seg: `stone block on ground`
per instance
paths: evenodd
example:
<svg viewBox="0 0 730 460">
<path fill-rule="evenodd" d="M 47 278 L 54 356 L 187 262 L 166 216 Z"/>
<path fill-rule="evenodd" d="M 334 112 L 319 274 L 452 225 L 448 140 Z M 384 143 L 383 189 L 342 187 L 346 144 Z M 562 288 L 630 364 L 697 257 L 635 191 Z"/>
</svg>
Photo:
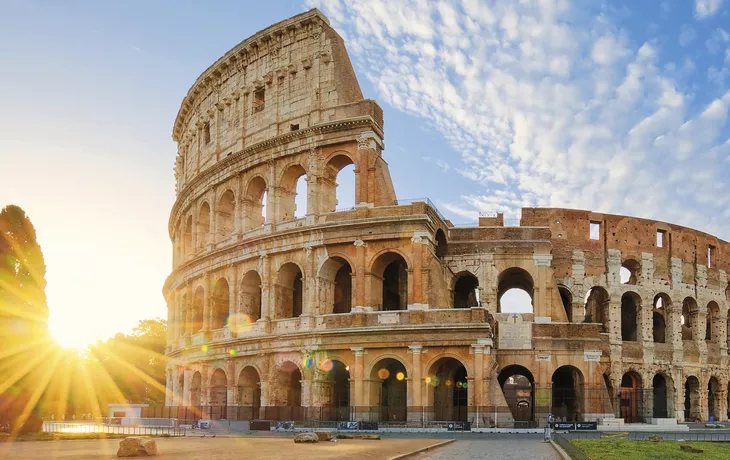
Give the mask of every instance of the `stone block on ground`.
<svg viewBox="0 0 730 460">
<path fill-rule="evenodd" d="M 358 439 L 371 440 L 380 440 L 381 438 L 381 436 L 376 434 L 363 434 L 357 436 Z"/>
<path fill-rule="evenodd" d="M 689 445 L 680 445 L 680 450 L 685 452 L 694 453 L 702 453 L 705 452 L 701 449 L 695 448 Z"/>
<path fill-rule="evenodd" d="M 315 443 L 319 442 L 319 438 L 317 434 L 312 432 L 304 432 L 306 433 L 301 433 L 297 435 L 294 439 L 295 444 L 296 443 Z"/>
<path fill-rule="evenodd" d="M 128 437 L 121 440 L 117 454 L 117 457 L 153 456 L 158 454 L 155 440 L 151 439 L 150 437 L 140 436 L 131 436 L 133 437 Z"/>
<path fill-rule="evenodd" d="M 663 441 L 663 437 L 662 436 L 654 435 L 650 435 L 648 438 L 649 441 L 654 442 L 661 442 Z"/>
<path fill-rule="evenodd" d="M 324 431 L 317 431 L 315 432 L 318 437 L 319 441 L 329 441 L 333 438 L 333 434 L 332 432 Z"/>
<path fill-rule="evenodd" d="M 337 433 L 337 439 L 354 439 L 355 437 L 356 436 L 352 434 L 342 433 Z"/>
</svg>

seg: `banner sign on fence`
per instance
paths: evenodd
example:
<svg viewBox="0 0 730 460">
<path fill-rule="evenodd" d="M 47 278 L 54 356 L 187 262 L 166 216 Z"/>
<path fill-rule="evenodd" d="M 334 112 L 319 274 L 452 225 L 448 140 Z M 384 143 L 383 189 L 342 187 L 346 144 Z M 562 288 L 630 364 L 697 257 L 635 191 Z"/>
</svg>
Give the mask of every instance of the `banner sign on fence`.
<svg viewBox="0 0 730 460">
<path fill-rule="evenodd" d="M 575 430 L 575 425 L 574 423 L 566 422 L 554 422 L 554 429 L 557 430 Z"/>
<path fill-rule="evenodd" d="M 371 431 L 377 431 L 379 428 L 378 422 L 374 421 L 362 421 L 360 422 L 359 423 L 359 428 L 360 430 Z"/>
<path fill-rule="evenodd" d="M 447 431 L 471 431 L 471 422 L 457 421 L 455 422 L 449 422 L 447 425 Z"/>
<path fill-rule="evenodd" d="M 280 430 L 290 430 L 294 429 L 294 422 L 292 421 L 276 421 L 275 428 L 277 431 Z"/>
<path fill-rule="evenodd" d="M 358 422 L 350 421 L 346 421 L 344 422 L 338 422 L 337 425 L 337 429 L 340 430 L 358 430 L 359 426 Z"/>
<path fill-rule="evenodd" d="M 597 422 L 577 422 L 576 425 L 576 429 L 579 430 L 597 430 Z"/>
</svg>

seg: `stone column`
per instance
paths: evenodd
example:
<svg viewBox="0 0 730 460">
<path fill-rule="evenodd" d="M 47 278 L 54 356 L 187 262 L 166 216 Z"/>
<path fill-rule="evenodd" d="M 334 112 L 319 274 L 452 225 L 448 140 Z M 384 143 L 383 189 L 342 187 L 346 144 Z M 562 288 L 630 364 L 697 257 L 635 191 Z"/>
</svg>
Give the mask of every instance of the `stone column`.
<svg viewBox="0 0 730 460">
<path fill-rule="evenodd" d="M 212 280 L 206 279 L 205 282 L 205 287 L 203 307 L 203 331 L 209 331 L 211 326 L 211 321 L 212 309 L 211 307 L 213 295 L 212 291 L 214 284 Z"/>
<path fill-rule="evenodd" d="M 552 282 L 552 277 L 548 276 L 547 270 L 551 267 L 552 261 L 552 254 L 533 254 L 533 262 L 536 267 L 538 276 L 534 288 L 533 298 L 535 319 L 539 317 L 552 319 L 552 306 L 550 301 L 548 285 L 548 279 Z"/>
<path fill-rule="evenodd" d="M 165 372 L 166 376 L 166 383 L 165 402 L 165 406 L 169 407 L 173 405 L 174 393 L 173 382 L 174 384 L 172 369 L 168 367 Z"/>
<path fill-rule="evenodd" d="M 210 398 L 209 391 L 210 387 L 209 374 L 209 366 L 206 364 L 201 364 L 201 387 L 200 391 L 201 397 L 201 406 L 205 406 L 209 404 Z"/>
<path fill-rule="evenodd" d="M 226 360 L 227 386 L 227 406 L 229 407 L 238 405 L 236 403 L 236 365 L 234 359 L 230 358 Z M 227 416 L 230 418 L 230 415 Z"/>
<path fill-rule="evenodd" d="M 423 382 L 421 363 L 422 345 L 418 344 L 408 345 L 409 352 L 412 356 L 412 375 L 408 376 L 411 383 L 413 397 L 411 407 L 409 407 L 407 419 L 410 420 L 417 420 L 421 421 L 424 413 L 424 400 L 422 392 L 424 380 Z M 411 414 L 412 409 L 415 413 Z M 409 395 L 411 390 L 409 388 Z"/>
<path fill-rule="evenodd" d="M 685 396 L 684 387 L 685 380 L 683 376 L 682 367 L 676 368 L 673 376 L 674 396 L 674 404 L 675 418 L 680 422 L 685 421 L 684 410 L 684 400 Z"/>
<path fill-rule="evenodd" d="M 363 365 L 364 347 L 351 347 L 350 349 L 354 355 L 354 364 L 351 370 L 351 377 L 354 382 L 353 400 L 349 404 L 355 408 L 353 415 L 355 420 L 360 419 L 360 414 L 365 411 L 364 388 L 364 370 Z"/>
<path fill-rule="evenodd" d="M 183 406 L 191 406 L 191 393 L 190 389 L 193 372 L 189 369 L 184 369 L 183 394 Z"/>
<path fill-rule="evenodd" d="M 266 220 L 265 224 L 271 231 L 271 225 L 276 219 L 276 213 L 278 205 L 278 187 L 276 183 L 275 163 L 272 159 L 267 162 L 268 168 L 267 195 Z"/>
<path fill-rule="evenodd" d="M 353 282 L 353 290 L 354 294 L 353 305 L 359 307 L 366 306 L 370 306 L 366 297 L 368 290 L 366 284 L 366 268 L 365 264 L 367 243 L 359 239 L 353 243 L 356 248 L 356 252 Z"/>
</svg>

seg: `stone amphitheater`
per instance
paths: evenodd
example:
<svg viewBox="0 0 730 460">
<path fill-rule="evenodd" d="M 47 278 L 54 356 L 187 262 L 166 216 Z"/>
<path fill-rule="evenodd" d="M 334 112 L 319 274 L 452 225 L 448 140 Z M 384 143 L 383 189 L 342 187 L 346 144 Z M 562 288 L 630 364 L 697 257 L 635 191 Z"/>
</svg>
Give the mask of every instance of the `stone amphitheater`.
<svg viewBox="0 0 730 460">
<path fill-rule="evenodd" d="M 364 98 L 343 41 L 320 11 L 312 10 L 276 24 L 241 42 L 202 73 L 184 98 L 172 131 L 179 150 L 175 167 L 177 197 L 168 222 L 173 248 L 173 270 L 163 288 L 168 307 L 167 408 L 208 418 L 289 420 L 365 420 L 391 423 L 467 421 L 480 426 L 535 425 L 552 413 L 560 420 L 575 421 L 666 423 L 689 420 L 728 420 L 728 326 L 730 245 L 712 235 L 664 222 L 574 209 L 523 208 L 520 223 L 506 227 L 502 214 L 483 216 L 474 227 L 455 226 L 428 200 L 398 200 L 385 159 L 383 111 L 375 101 Z M 338 184 L 354 177 L 354 208 L 338 209 Z M 521 301 L 504 301 L 514 291 L 522 294 Z"/>
</svg>

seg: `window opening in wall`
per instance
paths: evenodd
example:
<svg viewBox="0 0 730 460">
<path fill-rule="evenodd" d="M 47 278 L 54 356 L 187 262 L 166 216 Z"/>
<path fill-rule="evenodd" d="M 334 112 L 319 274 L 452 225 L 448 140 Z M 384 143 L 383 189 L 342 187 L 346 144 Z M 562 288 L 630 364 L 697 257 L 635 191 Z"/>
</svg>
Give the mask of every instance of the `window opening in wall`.
<svg viewBox="0 0 730 460">
<path fill-rule="evenodd" d="M 264 109 L 265 101 L 265 90 L 266 89 L 262 88 L 254 91 L 253 106 L 253 111 L 258 112 Z"/>
<path fill-rule="evenodd" d="M 295 218 L 301 218 L 305 216 L 307 212 L 307 176 L 306 174 L 299 177 L 296 184 L 295 209 Z"/>
<path fill-rule="evenodd" d="M 299 124 L 292 124 L 290 125 L 290 129 L 291 131 L 295 131 L 299 130 Z"/>
<path fill-rule="evenodd" d="M 599 240 L 600 238 L 600 222 L 590 222 L 590 226 L 589 235 L 591 240 Z"/>
<path fill-rule="evenodd" d="M 457 279 L 454 286 L 454 295 L 453 304 L 454 308 L 463 308 L 478 307 L 478 281 L 476 277 L 469 273 L 462 273 Z"/>
<path fill-rule="evenodd" d="M 623 262 L 620 271 L 620 280 L 621 284 L 628 284 L 633 285 L 637 284 L 639 279 L 641 268 L 640 264 L 636 260 L 628 259 Z"/>
<path fill-rule="evenodd" d="M 336 188 L 336 205 L 335 209 L 341 209 L 341 210 L 353 208 L 355 205 L 355 167 L 353 163 L 342 168 L 337 175 Z"/>
<path fill-rule="evenodd" d="M 661 230 L 657 230 L 656 235 L 656 246 L 660 248 L 665 246 L 664 245 L 665 237 L 666 232 Z"/>
<path fill-rule="evenodd" d="M 203 127 L 203 141 L 205 145 L 206 145 L 210 144 L 211 140 L 211 130 L 210 123 L 205 123 Z"/>
<path fill-rule="evenodd" d="M 529 273 L 520 268 L 513 267 L 505 270 L 499 275 L 498 284 L 498 312 L 503 313 L 534 313 L 532 299 L 534 284 L 532 278 Z"/>
<path fill-rule="evenodd" d="M 709 245 L 707 251 L 707 267 L 710 268 L 712 267 L 712 264 L 714 260 L 715 247 L 711 245 Z"/>
</svg>

